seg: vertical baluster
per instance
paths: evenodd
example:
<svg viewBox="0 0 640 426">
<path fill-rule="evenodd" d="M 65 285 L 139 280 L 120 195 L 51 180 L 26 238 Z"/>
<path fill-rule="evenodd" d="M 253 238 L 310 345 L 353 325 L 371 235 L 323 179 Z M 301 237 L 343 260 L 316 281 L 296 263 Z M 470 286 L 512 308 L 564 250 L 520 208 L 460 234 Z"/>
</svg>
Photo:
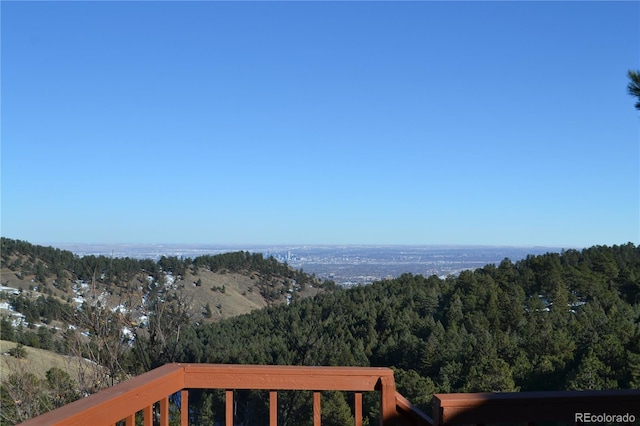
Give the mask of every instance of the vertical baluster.
<svg viewBox="0 0 640 426">
<path fill-rule="evenodd" d="M 228 426 L 233 426 L 233 407 L 234 403 L 233 398 L 233 390 L 227 390 L 226 392 L 225 405 L 226 405 L 225 410 L 225 425 Z"/>
<path fill-rule="evenodd" d="M 356 392 L 355 395 L 354 406 L 355 414 L 354 412 L 355 422 L 355 426 L 362 426 L 362 393 L 360 392 Z"/>
<path fill-rule="evenodd" d="M 145 426 L 153 426 L 153 404 L 148 406 L 143 409 L 144 425 Z"/>
<path fill-rule="evenodd" d="M 313 422 L 314 426 L 321 426 L 321 393 L 318 391 L 314 391 L 313 398 Z"/>
<path fill-rule="evenodd" d="M 181 426 L 189 426 L 189 422 L 188 401 L 188 390 L 182 390 L 181 393 L 181 405 L 180 409 L 181 413 Z"/>
<path fill-rule="evenodd" d="M 125 420 L 125 426 L 135 426 L 135 413 L 128 415 Z"/>
<path fill-rule="evenodd" d="M 270 422 L 270 426 L 277 426 L 277 412 L 278 408 L 277 397 L 277 391 L 270 391 Z"/>
<path fill-rule="evenodd" d="M 168 395 L 160 400 L 160 426 L 169 426 L 169 404 Z"/>
</svg>

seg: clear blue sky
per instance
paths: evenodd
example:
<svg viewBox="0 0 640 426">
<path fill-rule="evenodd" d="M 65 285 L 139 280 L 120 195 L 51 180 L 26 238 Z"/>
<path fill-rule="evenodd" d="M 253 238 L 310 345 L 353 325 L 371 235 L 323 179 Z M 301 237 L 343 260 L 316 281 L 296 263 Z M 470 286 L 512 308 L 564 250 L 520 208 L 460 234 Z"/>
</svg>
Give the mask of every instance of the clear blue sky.
<svg viewBox="0 0 640 426">
<path fill-rule="evenodd" d="M 457 244 L 587 246 L 601 244 L 640 243 L 639 168 L 640 113 L 626 90 L 628 69 L 640 69 L 640 2 L 99 2 L 1 2 L 2 236 L 38 243 L 160 243 Z"/>
</svg>

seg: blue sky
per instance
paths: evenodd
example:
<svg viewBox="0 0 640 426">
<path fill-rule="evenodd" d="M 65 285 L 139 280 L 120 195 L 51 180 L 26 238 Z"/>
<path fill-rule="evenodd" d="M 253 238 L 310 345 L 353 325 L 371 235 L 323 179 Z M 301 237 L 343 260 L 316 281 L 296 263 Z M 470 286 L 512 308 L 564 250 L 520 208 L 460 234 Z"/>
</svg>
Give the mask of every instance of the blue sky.
<svg viewBox="0 0 640 426">
<path fill-rule="evenodd" d="M 1 2 L 2 236 L 40 243 L 469 244 L 582 247 L 598 244 L 640 243 L 640 114 L 626 90 L 628 69 L 640 69 L 640 2 L 9 2 Z"/>
</svg>

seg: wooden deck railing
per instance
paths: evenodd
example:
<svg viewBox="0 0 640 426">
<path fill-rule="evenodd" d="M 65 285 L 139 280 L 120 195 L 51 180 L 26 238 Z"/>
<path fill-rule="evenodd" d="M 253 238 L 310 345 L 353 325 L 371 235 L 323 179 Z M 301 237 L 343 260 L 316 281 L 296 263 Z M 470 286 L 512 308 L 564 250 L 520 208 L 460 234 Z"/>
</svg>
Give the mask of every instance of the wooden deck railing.
<svg viewBox="0 0 640 426">
<path fill-rule="evenodd" d="M 313 426 L 321 425 L 321 391 L 346 391 L 355 393 L 353 412 L 356 426 L 362 426 L 363 413 L 362 392 L 379 392 L 381 425 L 434 426 L 460 424 L 480 424 L 515 423 L 531 425 L 536 422 L 559 422 L 567 424 L 598 423 L 640 423 L 640 390 L 603 391 L 436 394 L 433 400 L 433 420 L 396 392 L 393 370 L 385 368 L 278 366 L 194 364 L 169 364 L 25 422 L 23 426 L 112 425 L 122 422 L 127 426 L 134 426 L 136 413 L 143 412 L 144 426 L 154 425 L 154 407 L 159 408 L 159 425 L 169 425 L 170 396 L 180 392 L 180 407 L 170 415 L 179 417 L 181 426 L 189 426 L 188 389 L 225 389 L 225 426 L 233 426 L 234 390 L 252 389 L 269 391 L 269 425 L 278 425 L 278 390 L 313 391 Z"/>
<path fill-rule="evenodd" d="M 380 396 L 380 424 L 385 426 L 399 424 L 417 426 L 431 425 L 433 421 L 396 393 L 393 370 L 385 368 L 230 365 L 198 364 L 168 364 L 105 390 L 25 422 L 23 426 L 84 425 L 113 425 L 124 420 L 126 426 L 135 426 L 135 414 L 142 410 L 145 426 L 152 426 L 154 405 L 158 402 L 160 426 L 169 425 L 169 397 L 177 392 L 181 394 L 180 421 L 181 426 L 189 426 L 188 389 L 226 389 L 225 426 L 233 426 L 233 404 L 234 390 L 251 389 L 269 391 L 269 411 L 270 425 L 276 426 L 278 414 L 277 391 L 282 390 L 313 391 L 313 424 L 317 426 L 321 425 L 321 391 L 349 391 L 355 393 L 354 416 L 356 426 L 362 426 L 362 392 L 377 391 Z"/>
<path fill-rule="evenodd" d="M 435 425 L 516 423 L 532 425 L 537 422 L 557 422 L 567 424 L 628 424 L 640 422 L 640 390 L 610 390 L 608 391 L 564 391 L 542 392 L 484 393 L 436 394 L 433 401 Z"/>
</svg>

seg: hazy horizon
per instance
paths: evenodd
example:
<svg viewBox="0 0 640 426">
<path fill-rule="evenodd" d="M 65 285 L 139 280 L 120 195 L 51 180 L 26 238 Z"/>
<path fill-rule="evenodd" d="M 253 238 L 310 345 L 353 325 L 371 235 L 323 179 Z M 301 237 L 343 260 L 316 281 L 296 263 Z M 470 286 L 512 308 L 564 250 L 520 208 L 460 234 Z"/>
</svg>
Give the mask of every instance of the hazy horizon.
<svg viewBox="0 0 640 426">
<path fill-rule="evenodd" d="M 81 255 L 103 255 L 119 257 L 153 257 L 157 258 L 161 256 L 196 257 L 202 255 L 236 251 L 259 252 L 269 254 L 289 252 L 309 252 L 313 251 L 330 252 L 347 252 L 354 253 L 359 250 L 368 251 L 375 249 L 386 251 L 407 251 L 434 252 L 441 250 L 450 250 L 462 252 L 471 252 L 479 250 L 499 250 L 525 252 L 529 254 L 538 254 L 542 252 L 559 252 L 563 250 L 575 249 L 580 250 L 588 247 L 539 245 L 497 245 L 433 244 L 292 244 L 253 244 L 249 243 L 241 244 L 205 243 L 201 244 L 161 243 L 55 243 L 45 242 L 31 243 L 66 250 Z"/>
<path fill-rule="evenodd" d="M 157 246 L 190 247 L 231 247 L 242 246 L 265 247 L 294 247 L 298 246 L 303 247 L 510 247 L 525 248 L 529 247 L 570 248 L 577 248 L 575 246 L 526 244 L 514 244 L 516 245 L 504 244 L 388 244 L 382 243 L 378 244 L 372 243 L 367 244 L 351 243 L 346 244 L 336 243 L 321 243 L 317 244 L 313 243 L 259 243 L 162 243 L 109 242 L 105 243 L 101 242 L 38 242 L 26 241 L 36 245 L 87 246 Z M 626 244 L 626 243 L 617 244 L 617 245 Z"/>
</svg>

